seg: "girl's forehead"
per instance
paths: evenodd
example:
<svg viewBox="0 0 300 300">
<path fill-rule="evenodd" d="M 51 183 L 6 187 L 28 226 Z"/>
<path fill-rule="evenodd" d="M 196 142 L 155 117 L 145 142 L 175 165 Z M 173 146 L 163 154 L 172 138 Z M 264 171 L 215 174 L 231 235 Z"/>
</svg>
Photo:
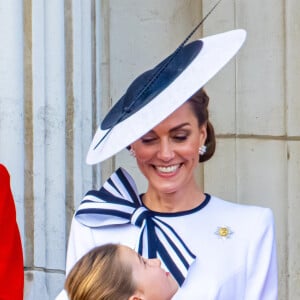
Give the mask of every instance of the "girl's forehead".
<svg viewBox="0 0 300 300">
<path fill-rule="evenodd" d="M 120 250 L 121 257 L 126 257 L 126 258 L 138 256 L 138 255 L 134 250 L 129 247 L 124 245 L 120 245 L 119 248 L 119 252 Z"/>
</svg>

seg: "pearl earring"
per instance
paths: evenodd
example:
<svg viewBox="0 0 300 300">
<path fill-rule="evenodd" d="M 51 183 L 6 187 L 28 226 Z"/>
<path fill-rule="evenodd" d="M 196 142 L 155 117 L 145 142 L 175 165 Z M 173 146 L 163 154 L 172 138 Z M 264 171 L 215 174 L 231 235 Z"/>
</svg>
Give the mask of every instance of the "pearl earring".
<svg viewBox="0 0 300 300">
<path fill-rule="evenodd" d="M 206 153 L 207 149 L 208 148 L 204 145 L 203 144 L 200 148 L 199 146 L 199 153 L 200 155 L 204 155 Z"/>
<path fill-rule="evenodd" d="M 131 149 L 129 150 L 130 154 L 132 157 L 136 157 L 136 154 L 133 148 L 129 148 Z"/>
</svg>

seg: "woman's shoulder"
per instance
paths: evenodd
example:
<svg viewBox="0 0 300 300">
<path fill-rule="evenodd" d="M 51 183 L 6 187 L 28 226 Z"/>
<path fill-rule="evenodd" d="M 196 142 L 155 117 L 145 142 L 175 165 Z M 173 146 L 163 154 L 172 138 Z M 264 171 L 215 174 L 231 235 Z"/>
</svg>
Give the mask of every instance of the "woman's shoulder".
<svg viewBox="0 0 300 300">
<path fill-rule="evenodd" d="M 241 224 L 250 222 L 254 225 L 260 223 L 273 223 L 273 213 L 270 208 L 254 204 L 250 204 L 238 203 L 226 200 L 220 198 L 215 196 L 211 196 L 211 200 L 210 203 L 211 209 L 215 210 L 223 219 L 232 220 L 236 220 Z"/>
<path fill-rule="evenodd" d="M 252 212 L 257 212 L 265 210 L 269 210 L 271 209 L 262 205 L 257 204 L 241 203 L 235 202 L 230 200 L 226 200 L 214 195 L 211 195 L 211 198 L 210 203 L 216 206 L 219 206 L 224 208 L 225 209 L 236 210 L 249 212 L 254 211 Z"/>
</svg>

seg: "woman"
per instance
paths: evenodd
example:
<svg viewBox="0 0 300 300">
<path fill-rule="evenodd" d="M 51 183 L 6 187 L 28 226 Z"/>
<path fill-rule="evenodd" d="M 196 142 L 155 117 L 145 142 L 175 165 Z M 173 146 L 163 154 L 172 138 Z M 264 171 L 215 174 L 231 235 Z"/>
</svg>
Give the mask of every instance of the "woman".
<svg viewBox="0 0 300 300">
<path fill-rule="evenodd" d="M 66 280 L 65 287 L 70 300 L 137 300 L 141 299 L 170 300 L 177 290 L 178 286 L 176 282 L 169 272 L 164 271 L 161 267 L 159 259 L 147 259 L 140 256 L 134 251 L 128 247 L 115 244 L 107 244 L 95 248 L 90 251 L 79 260 L 72 269 Z"/>
<path fill-rule="evenodd" d="M 151 258 L 159 257 L 164 267 L 170 271 L 180 286 L 179 290 L 173 298 L 177 300 L 188 299 L 273 300 L 277 298 L 277 272 L 273 217 L 270 209 L 236 204 L 228 202 L 203 192 L 196 182 L 194 172 L 198 162 L 203 162 L 211 158 L 215 149 L 215 139 L 213 127 L 209 120 L 208 111 L 209 98 L 203 89 L 204 84 L 212 77 L 234 56 L 245 40 L 245 32 L 241 30 L 234 30 L 202 39 L 179 47 L 176 51 L 156 67 L 142 74 L 133 82 L 124 95 L 106 116 L 95 135 L 88 154 L 87 162 L 93 164 L 104 160 L 127 146 L 135 157 L 139 168 L 148 181 L 148 187 L 144 194 L 139 194 L 131 177 L 125 170 L 119 169 L 112 175 L 99 191 L 91 191 L 87 193 L 73 219 L 69 242 L 67 261 L 67 272 L 82 255 L 95 246 L 107 243 L 119 243 L 135 249 L 143 256 Z"/>
</svg>

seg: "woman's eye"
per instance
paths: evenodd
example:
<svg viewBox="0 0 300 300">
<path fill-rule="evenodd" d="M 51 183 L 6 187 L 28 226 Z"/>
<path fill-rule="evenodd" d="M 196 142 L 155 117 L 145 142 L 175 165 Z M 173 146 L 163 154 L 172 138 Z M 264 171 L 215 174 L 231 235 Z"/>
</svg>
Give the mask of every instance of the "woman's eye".
<svg viewBox="0 0 300 300">
<path fill-rule="evenodd" d="M 177 132 L 174 132 L 174 134 L 172 136 L 173 139 L 178 142 L 182 142 L 186 140 L 187 140 L 187 139 L 191 133 L 190 131 L 185 130 L 181 130 Z"/>
<path fill-rule="evenodd" d="M 157 139 L 153 138 L 145 138 L 141 139 L 141 140 L 143 144 L 148 144 L 153 142 Z"/>
<path fill-rule="evenodd" d="M 182 136 L 184 135 L 179 135 L 172 138 L 178 141 L 185 141 L 187 139 L 187 135 Z"/>
</svg>

